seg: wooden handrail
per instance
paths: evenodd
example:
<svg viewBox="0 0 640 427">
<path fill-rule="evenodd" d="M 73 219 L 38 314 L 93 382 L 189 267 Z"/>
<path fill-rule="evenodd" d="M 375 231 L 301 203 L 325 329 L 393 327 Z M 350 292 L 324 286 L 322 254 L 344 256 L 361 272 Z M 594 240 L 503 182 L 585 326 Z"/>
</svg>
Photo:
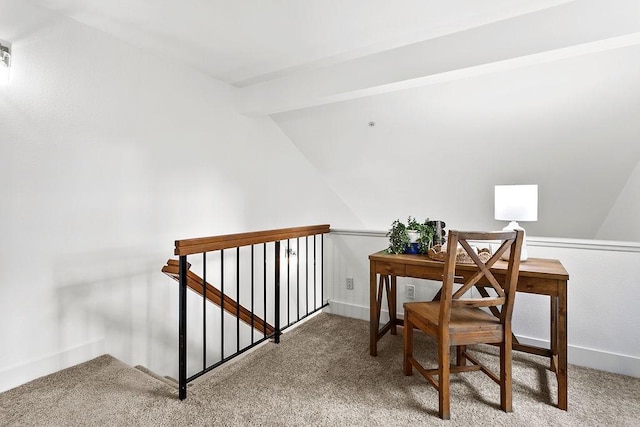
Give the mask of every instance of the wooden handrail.
<svg viewBox="0 0 640 427">
<path fill-rule="evenodd" d="M 277 241 L 287 239 L 329 233 L 331 227 L 327 224 L 319 225 L 278 229 L 263 231 L 242 233 L 180 240 L 176 240 L 174 254 L 179 256 L 213 251 L 250 245 Z"/>
<path fill-rule="evenodd" d="M 265 332 L 267 336 L 274 333 L 274 327 L 266 322 L 258 316 L 252 315 L 252 312 L 225 294 L 224 297 L 224 310 L 234 316 L 238 316 L 243 322 L 261 332 Z M 190 270 L 187 270 L 187 286 L 200 295 L 202 295 L 203 289 L 202 285 L 203 281 L 198 275 Z M 222 292 L 207 282 L 206 282 L 206 298 L 210 301 L 218 306 L 222 305 Z M 162 269 L 162 272 L 179 281 L 179 262 L 170 258 Z"/>
</svg>

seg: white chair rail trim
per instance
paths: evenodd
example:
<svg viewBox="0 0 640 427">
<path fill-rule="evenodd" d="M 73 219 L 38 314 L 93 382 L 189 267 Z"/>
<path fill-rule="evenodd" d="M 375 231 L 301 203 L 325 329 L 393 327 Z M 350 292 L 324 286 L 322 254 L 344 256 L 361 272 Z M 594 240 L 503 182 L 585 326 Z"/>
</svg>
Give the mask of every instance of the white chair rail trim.
<svg viewBox="0 0 640 427">
<path fill-rule="evenodd" d="M 557 237 L 541 237 L 527 236 L 527 245 L 531 246 L 552 247 L 581 249 L 609 251 L 630 252 L 640 252 L 640 243 L 636 242 L 613 241 L 586 239 L 563 238 Z M 387 236 L 387 231 L 365 230 L 343 229 L 334 229 L 332 228 L 329 233 L 337 235 L 346 235 L 368 237 L 383 238 Z"/>
</svg>

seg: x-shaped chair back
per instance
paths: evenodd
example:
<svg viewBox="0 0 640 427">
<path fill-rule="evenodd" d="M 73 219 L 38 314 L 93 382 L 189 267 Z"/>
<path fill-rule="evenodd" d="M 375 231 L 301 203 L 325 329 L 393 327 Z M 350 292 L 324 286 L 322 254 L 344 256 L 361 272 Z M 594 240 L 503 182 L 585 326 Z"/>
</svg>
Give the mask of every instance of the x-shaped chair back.
<svg viewBox="0 0 640 427">
<path fill-rule="evenodd" d="M 451 230 L 448 235 L 447 250 L 447 257 L 445 262 L 440 311 L 440 324 L 448 323 L 450 316 L 451 307 L 488 307 L 495 316 L 499 318 L 502 324 L 511 319 L 513 308 L 513 302 L 516 289 L 523 231 L 471 232 L 466 232 Z M 454 292 L 454 282 L 463 276 L 456 276 L 456 265 L 461 257 L 470 258 L 478 269 Z M 482 259 L 480 254 L 474 249 L 473 244 L 488 241 L 501 243 L 499 247 L 488 259 Z M 507 251 L 510 251 L 505 278 L 502 282 L 496 278 L 491 269 Z M 478 288 L 479 297 L 469 297 L 469 291 L 474 287 Z M 486 289 L 493 289 L 495 295 L 491 295 Z M 459 252 L 459 246 L 464 250 Z M 517 245 L 515 240 L 520 240 Z"/>
</svg>

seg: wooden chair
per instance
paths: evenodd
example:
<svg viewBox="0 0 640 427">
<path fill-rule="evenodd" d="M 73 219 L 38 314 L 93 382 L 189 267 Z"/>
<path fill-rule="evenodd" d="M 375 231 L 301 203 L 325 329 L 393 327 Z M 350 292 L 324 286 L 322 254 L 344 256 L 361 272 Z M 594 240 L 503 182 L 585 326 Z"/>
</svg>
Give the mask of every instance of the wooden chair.
<svg viewBox="0 0 640 427">
<path fill-rule="evenodd" d="M 451 230 L 448 235 L 447 252 L 444 266 L 443 283 L 437 300 L 429 302 L 413 302 L 404 304 L 403 353 L 403 370 L 405 375 L 412 375 L 413 366 L 439 391 L 439 416 L 443 419 L 450 419 L 450 373 L 480 370 L 500 385 L 500 396 L 501 408 L 506 412 L 512 412 L 512 389 L 511 366 L 512 336 L 511 321 L 518 276 L 523 231 L 483 232 L 464 232 Z M 426 370 L 413 356 L 413 328 L 418 328 L 437 340 L 438 352 L 438 368 Z M 466 346 L 479 343 L 497 344 L 500 349 L 500 376 L 496 375 L 468 352 Z M 471 241 L 502 241 L 501 247 L 484 263 L 470 244 Z M 506 271 L 496 277 L 490 269 L 496 262 L 504 263 L 499 257 L 509 249 L 510 253 Z M 458 251 L 459 244 L 474 262 L 473 266 L 458 264 L 458 273 L 462 276 L 456 276 L 456 260 L 462 256 Z M 456 366 L 450 363 L 450 346 L 456 347 Z M 481 296 L 474 298 L 470 297 L 469 292 L 474 286 Z M 461 282 L 465 281 L 459 288 L 454 290 L 454 282 Z M 472 365 L 467 365 L 467 359 Z"/>
</svg>

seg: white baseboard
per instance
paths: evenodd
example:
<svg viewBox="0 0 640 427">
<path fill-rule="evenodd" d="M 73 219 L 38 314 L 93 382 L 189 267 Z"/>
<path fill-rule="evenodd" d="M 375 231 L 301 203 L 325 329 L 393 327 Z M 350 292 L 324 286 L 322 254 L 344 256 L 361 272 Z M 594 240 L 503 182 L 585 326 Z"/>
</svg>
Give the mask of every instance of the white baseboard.
<svg viewBox="0 0 640 427">
<path fill-rule="evenodd" d="M 329 305 L 325 310 L 326 312 L 346 317 L 356 318 L 362 320 L 369 320 L 369 307 L 336 301 L 334 300 L 330 300 Z M 383 311 L 383 315 L 384 315 L 388 318 L 387 312 Z"/>
<path fill-rule="evenodd" d="M 571 364 L 624 375 L 640 378 L 640 358 L 633 356 L 618 354 L 601 350 L 593 349 L 572 345 L 570 344 L 568 350 L 568 362 Z M 365 320 L 369 321 L 369 307 L 331 300 L 328 311 L 333 314 Z M 530 337 L 516 336 L 521 343 L 545 348 L 549 348 L 549 341 Z M 388 321 L 388 312 L 382 309 L 381 318 L 382 323 Z M 402 317 L 402 313 L 398 313 L 399 317 Z"/>
<path fill-rule="evenodd" d="M 37 359 L 17 364 L 0 370 L 0 392 L 6 391 L 13 388 L 38 378 L 95 358 L 105 353 L 105 346 L 103 338 L 76 346 L 59 353 L 53 354 Z"/>
<path fill-rule="evenodd" d="M 606 351 L 578 346 L 569 344 L 568 349 L 568 363 L 576 365 L 586 367 L 608 372 L 640 378 L 640 358 L 634 356 L 624 355 Z M 549 341 L 529 337 L 517 336 L 518 340 L 522 343 L 547 348 L 549 347 Z"/>
</svg>

